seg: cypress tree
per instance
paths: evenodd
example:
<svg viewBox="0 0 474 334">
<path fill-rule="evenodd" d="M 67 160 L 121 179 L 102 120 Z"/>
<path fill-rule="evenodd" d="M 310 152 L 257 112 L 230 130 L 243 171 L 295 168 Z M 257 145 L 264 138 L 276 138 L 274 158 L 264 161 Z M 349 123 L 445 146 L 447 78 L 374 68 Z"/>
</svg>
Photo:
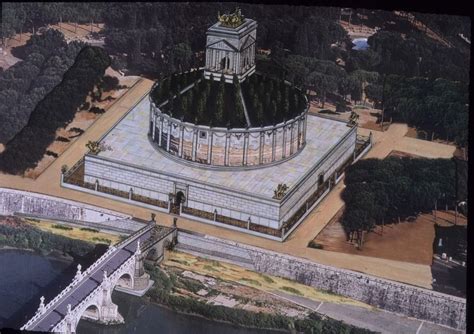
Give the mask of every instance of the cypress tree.
<svg viewBox="0 0 474 334">
<path fill-rule="evenodd" d="M 170 80 L 169 89 L 170 91 L 174 92 L 177 86 L 177 78 L 175 74 L 173 74 L 170 76 Z"/>
<path fill-rule="evenodd" d="M 257 124 L 261 126 L 264 122 L 264 114 L 263 107 L 261 102 L 257 102 L 256 114 L 257 120 Z"/>
<path fill-rule="evenodd" d="M 225 79 L 224 75 L 222 75 L 218 87 L 215 102 L 215 116 L 216 124 L 222 125 L 225 120 L 224 119 L 224 106 L 225 84 Z"/>
<path fill-rule="evenodd" d="M 206 109 L 207 100 L 205 96 L 202 95 L 201 94 L 197 100 L 197 104 L 196 115 L 198 121 L 196 122 L 199 124 L 206 124 L 208 120 Z"/>
<path fill-rule="evenodd" d="M 253 81 L 251 79 L 248 83 L 248 94 L 249 98 L 251 98 L 252 99 L 255 95 L 256 94 L 255 91 L 255 85 Z"/>
<path fill-rule="evenodd" d="M 289 108 L 288 113 L 282 116 L 286 117 L 287 114 L 293 113 L 296 108 L 295 100 L 294 87 L 293 88 L 292 86 L 291 91 L 287 92 L 289 93 Z"/>
<path fill-rule="evenodd" d="M 234 74 L 233 82 L 234 100 L 235 112 L 232 118 L 233 123 L 235 123 L 240 127 L 244 127 L 246 124 L 243 105 L 242 106 L 242 101 L 240 96 L 241 88 L 240 84 L 236 75 Z"/>
<path fill-rule="evenodd" d="M 170 78 L 168 77 L 163 80 L 162 81 L 162 87 L 159 89 L 160 93 L 160 97 L 158 101 L 158 103 L 162 103 L 169 95 L 170 82 Z"/>
<path fill-rule="evenodd" d="M 282 111 L 280 115 L 280 117 L 283 117 L 284 115 L 288 115 L 290 107 L 289 96 L 289 88 L 286 84 L 285 87 L 282 104 Z"/>
<path fill-rule="evenodd" d="M 295 108 L 290 111 L 291 114 L 294 114 L 299 112 L 300 105 L 300 101 L 298 92 L 295 88 L 294 93 L 294 97 L 295 105 L 294 103 Z"/>
<path fill-rule="evenodd" d="M 270 115 L 271 115 L 270 117 L 273 123 L 278 123 L 277 119 L 278 109 L 277 105 L 276 100 L 274 100 L 271 102 Z"/>
<path fill-rule="evenodd" d="M 266 91 L 265 94 L 263 106 L 265 111 L 270 109 L 270 105 L 272 100 L 271 95 L 272 94 L 268 91 Z"/>
</svg>

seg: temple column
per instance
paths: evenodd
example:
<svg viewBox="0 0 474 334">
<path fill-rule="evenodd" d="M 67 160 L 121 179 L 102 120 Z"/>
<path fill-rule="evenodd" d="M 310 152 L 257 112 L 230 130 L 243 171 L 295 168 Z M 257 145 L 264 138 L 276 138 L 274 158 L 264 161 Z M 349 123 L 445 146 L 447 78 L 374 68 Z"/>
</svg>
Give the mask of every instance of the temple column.
<svg viewBox="0 0 474 334">
<path fill-rule="evenodd" d="M 232 70 L 233 74 L 237 73 L 236 70 L 236 66 L 237 54 L 235 53 L 231 53 L 233 54 L 232 63 Z"/>
<path fill-rule="evenodd" d="M 274 128 L 272 131 L 272 162 L 275 161 L 275 152 L 276 136 L 276 132 L 277 132 Z"/>
<path fill-rule="evenodd" d="M 259 164 L 262 164 L 263 160 L 263 150 L 264 142 L 264 131 L 262 132 L 260 132 L 260 136 L 259 149 Z"/>
<path fill-rule="evenodd" d="M 238 55 L 237 53 L 236 69 L 236 73 L 239 74 L 240 74 L 241 70 L 241 57 L 240 52 Z"/>
<path fill-rule="evenodd" d="M 294 128 L 294 124 L 293 122 L 290 126 L 290 155 L 294 154 L 293 153 L 293 142 L 294 134 L 293 136 Z"/>
<path fill-rule="evenodd" d="M 152 130 L 152 140 L 155 141 L 156 124 L 156 118 L 157 118 L 155 113 L 153 113 L 153 118 L 152 125 L 153 129 Z"/>
<path fill-rule="evenodd" d="M 285 158 L 286 156 L 286 125 L 284 125 L 283 128 L 283 147 L 282 158 Z"/>
<path fill-rule="evenodd" d="M 171 136 L 171 130 L 172 126 L 171 122 L 168 122 L 168 129 L 167 140 L 167 144 L 166 151 L 169 152 Z"/>
<path fill-rule="evenodd" d="M 212 153 L 213 137 L 213 132 L 211 129 L 208 134 L 208 158 L 207 160 L 208 164 L 211 164 Z"/>
<path fill-rule="evenodd" d="M 211 67 L 210 65 L 211 69 L 214 69 L 215 65 L 216 51 L 217 50 L 212 49 L 212 54 Z"/>
<path fill-rule="evenodd" d="M 162 139 L 163 127 L 163 119 L 164 118 L 160 117 L 160 128 L 159 133 L 158 144 L 161 148 L 162 143 Z"/>
<path fill-rule="evenodd" d="M 179 141 L 178 156 L 181 157 L 182 157 L 183 152 L 183 148 L 184 142 L 183 144 L 184 138 L 183 139 L 184 134 L 184 126 L 180 125 L 180 132 Z"/>
<path fill-rule="evenodd" d="M 298 119 L 297 137 L 297 150 L 301 149 L 300 148 L 301 140 L 301 119 Z"/>
<path fill-rule="evenodd" d="M 243 164 L 244 166 L 247 165 L 248 155 L 248 148 L 249 134 L 247 131 L 244 135 L 244 139 L 243 154 Z"/>
<path fill-rule="evenodd" d="M 197 130 L 195 129 L 193 130 L 192 149 L 192 161 L 195 161 L 196 159 L 197 141 Z"/>
<path fill-rule="evenodd" d="M 303 139 L 302 144 L 305 144 L 306 143 L 306 139 L 307 123 L 307 115 L 304 116 L 303 127 Z"/>
<path fill-rule="evenodd" d="M 230 135 L 226 133 L 225 142 L 224 160 L 224 165 L 227 166 L 228 164 L 229 156 L 229 141 Z"/>
</svg>

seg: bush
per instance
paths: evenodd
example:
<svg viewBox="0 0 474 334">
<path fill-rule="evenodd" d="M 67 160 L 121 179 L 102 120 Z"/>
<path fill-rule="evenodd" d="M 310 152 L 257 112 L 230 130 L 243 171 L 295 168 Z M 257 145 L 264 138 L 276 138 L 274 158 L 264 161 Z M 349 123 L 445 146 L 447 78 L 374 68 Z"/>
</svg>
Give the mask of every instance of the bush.
<svg viewBox="0 0 474 334">
<path fill-rule="evenodd" d="M 95 106 L 91 108 L 90 109 L 89 111 L 95 114 L 101 114 L 105 113 L 105 109 L 96 107 Z"/>
<path fill-rule="evenodd" d="M 100 231 L 98 230 L 93 228 L 83 227 L 84 228 L 80 228 L 80 230 L 85 231 L 87 231 L 97 233 Z"/>
<path fill-rule="evenodd" d="M 65 230 L 73 230 L 73 228 L 68 226 L 57 224 L 52 225 L 53 228 Z"/>
<path fill-rule="evenodd" d="M 74 127 L 70 129 L 69 128 L 68 132 L 76 132 L 80 134 L 84 133 L 84 130 L 80 128 Z"/>
<path fill-rule="evenodd" d="M 308 247 L 316 249 L 323 249 L 323 245 L 322 245 L 318 243 L 313 240 L 312 240 L 308 243 Z"/>
<path fill-rule="evenodd" d="M 301 295 L 303 294 L 298 290 L 292 287 L 287 286 L 283 286 L 281 289 L 294 294 Z"/>
<path fill-rule="evenodd" d="M 57 158 L 59 155 L 56 153 L 52 151 L 48 150 L 45 152 L 46 155 L 51 156 L 55 158 Z"/>
<path fill-rule="evenodd" d="M 70 142 L 70 139 L 66 138 L 62 136 L 60 136 L 56 138 L 56 141 L 66 142 Z"/>
<path fill-rule="evenodd" d="M 90 106 L 90 103 L 89 102 L 85 102 L 85 103 L 81 105 L 80 110 L 89 110 Z"/>
<path fill-rule="evenodd" d="M 261 286 L 261 283 L 255 280 L 243 277 L 240 280 L 247 283 L 257 286 Z"/>
<path fill-rule="evenodd" d="M 113 242 L 110 239 L 98 237 L 94 237 L 91 239 L 100 243 L 110 244 L 109 245 Z"/>
<path fill-rule="evenodd" d="M 102 78 L 100 85 L 103 91 L 106 92 L 117 89 L 119 85 L 119 80 L 115 77 L 114 77 L 106 75 Z"/>
<path fill-rule="evenodd" d="M 183 279 L 179 282 L 183 283 L 184 287 L 189 291 L 196 293 L 201 290 L 204 289 L 205 289 L 205 285 L 198 281 L 190 279 Z"/>
<path fill-rule="evenodd" d="M 268 283 L 275 283 L 275 281 L 270 277 L 266 275 L 262 274 L 259 275 Z"/>
</svg>

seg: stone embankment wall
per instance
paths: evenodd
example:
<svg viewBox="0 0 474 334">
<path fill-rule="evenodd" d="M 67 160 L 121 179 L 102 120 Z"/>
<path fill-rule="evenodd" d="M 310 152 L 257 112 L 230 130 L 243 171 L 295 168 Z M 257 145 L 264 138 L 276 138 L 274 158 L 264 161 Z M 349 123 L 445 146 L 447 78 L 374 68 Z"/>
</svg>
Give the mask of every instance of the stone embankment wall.
<svg viewBox="0 0 474 334">
<path fill-rule="evenodd" d="M 428 290 L 351 271 L 323 265 L 300 258 L 209 236 L 187 231 L 178 231 L 178 250 L 234 263 L 261 273 L 278 276 L 293 280 L 303 284 L 361 301 L 370 305 L 389 311 L 447 326 L 458 329 L 466 329 L 466 299 L 460 298 Z"/>
<path fill-rule="evenodd" d="M 121 220 L 131 218 L 131 216 L 105 209 L 81 203 L 41 194 L 16 190 L 4 188 L 0 188 L 0 215 L 12 215 L 16 213 L 30 214 L 35 216 L 61 219 L 65 219 L 71 221 L 82 221 L 98 223 Z"/>
</svg>

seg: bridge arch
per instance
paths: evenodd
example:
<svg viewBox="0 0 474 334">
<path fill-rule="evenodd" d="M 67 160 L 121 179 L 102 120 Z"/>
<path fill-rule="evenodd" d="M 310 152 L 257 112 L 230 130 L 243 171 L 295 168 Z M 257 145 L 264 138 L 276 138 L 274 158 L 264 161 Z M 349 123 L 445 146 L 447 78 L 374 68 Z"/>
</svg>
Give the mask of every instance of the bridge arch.
<svg viewBox="0 0 474 334">
<path fill-rule="evenodd" d="M 91 303 L 85 308 L 82 314 L 81 318 L 90 319 L 98 321 L 100 319 L 101 311 L 99 307 L 95 303 Z"/>
<path fill-rule="evenodd" d="M 126 288 L 133 289 L 134 285 L 134 275 L 128 272 L 125 272 L 119 277 L 115 285 L 116 286 L 118 286 Z"/>
<path fill-rule="evenodd" d="M 75 313 L 79 316 L 75 316 L 74 319 L 70 325 L 70 329 L 71 333 L 75 333 L 77 329 L 77 327 L 80 321 L 83 320 L 88 321 L 86 320 L 100 321 L 101 317 L 101 309 L 98 305 L 96 300 L 92 300 L 91 302 L 84 306 L 79 310 L 75 311 Z M 69 326 L 67 323 L 63 324 L 67 327 Z"/>
</svg>

